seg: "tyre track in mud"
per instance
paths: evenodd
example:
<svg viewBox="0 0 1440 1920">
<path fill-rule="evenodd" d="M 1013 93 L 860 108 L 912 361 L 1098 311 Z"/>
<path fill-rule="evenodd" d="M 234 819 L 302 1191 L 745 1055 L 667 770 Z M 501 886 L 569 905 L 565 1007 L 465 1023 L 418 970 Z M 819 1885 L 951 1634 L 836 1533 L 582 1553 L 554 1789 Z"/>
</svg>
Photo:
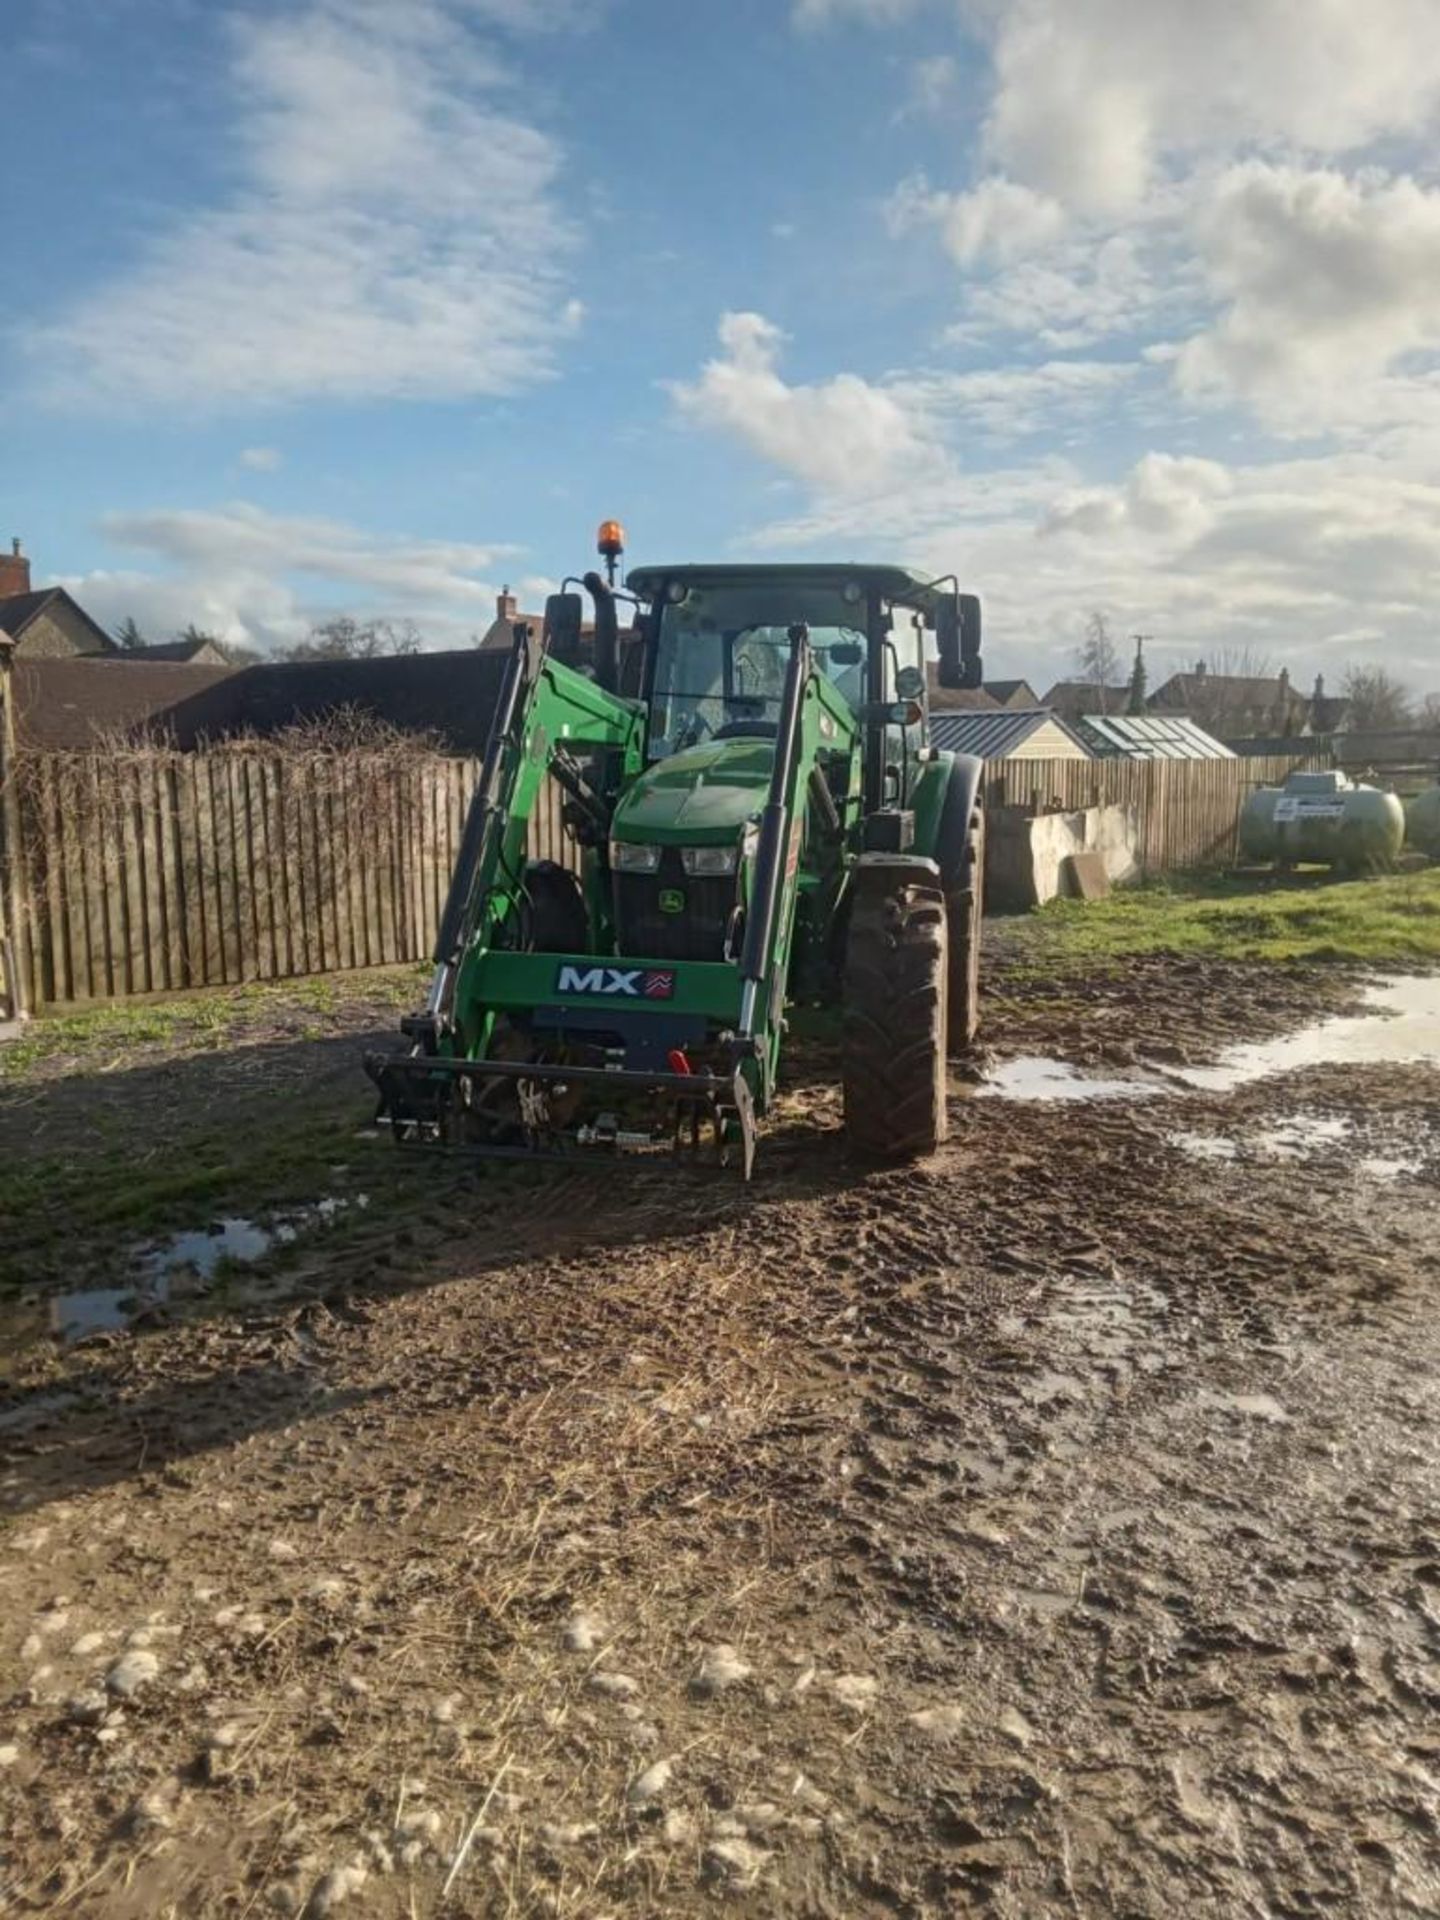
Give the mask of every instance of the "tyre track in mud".
<svg viewBox="0 0 1440 1920">
<path fill-rule="evenodd" d="M 953 1145 L 926 1168 L 853 1181 L 832 1134 L 781 1136 L 753 1196 L 641 1174 L 624 1190 L 587 1174 L 537 1179 L 526 1223 L 492 1200 L 452 1194 L 408 1247 L 376 1225 L 303 1275 L 322 1300 L 95 1348 L 35 1391 L 76 1397 L 22 1426 L 0 1493 L 10 1513 L 0 1659 L 15 1681 L 4 1723 L 5 1885 L 17 1910 L 125 1914 L 322 1910 L 338 1890 L 358 1914 L 942 1914 L 1433 1913 L 1440 1792 L 1440 1491 L 1436 1477 L 1436 1165 L 1378 1196 L 1346 1163 L 1196 1166 L 1166 1138 L 1172 1117 L 1143 1109 L 1041 1110 L 959 1099 Z M 1434 1114 L 1434 1075 L 1380 1070 L 1185 1102 L 1185 1124 L 1235 1128 L 1304 1104 L 1415 1132 Z M 105 1693 L 104 1676 L 134 1636 L 160 1669 L 133 1697 Z M 481 1803 L 486 1816 L 450 1895 L 441 1890 Z M 804 1100 L 806 1125 L 834 1118 L 823 1093 Z"/>
</svg>

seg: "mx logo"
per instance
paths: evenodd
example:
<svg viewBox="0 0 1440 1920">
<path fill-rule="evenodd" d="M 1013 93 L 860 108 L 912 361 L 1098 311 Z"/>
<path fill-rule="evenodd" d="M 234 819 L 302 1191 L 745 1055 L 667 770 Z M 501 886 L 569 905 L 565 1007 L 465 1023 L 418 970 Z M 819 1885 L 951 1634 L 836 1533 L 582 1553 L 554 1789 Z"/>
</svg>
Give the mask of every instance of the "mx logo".
<svg viewBox="0 0 1440 1920">
<path fill-rule="evenodd" d="M 630 969 L 599 965 L 582 967 L 567 962 L 559 967 L 555 990 L 561 994 L 590 996 L 642 998 L 667 1000 L 673 997 L 675 986 L 674 971 L 650 969 Z"/>
</svg>

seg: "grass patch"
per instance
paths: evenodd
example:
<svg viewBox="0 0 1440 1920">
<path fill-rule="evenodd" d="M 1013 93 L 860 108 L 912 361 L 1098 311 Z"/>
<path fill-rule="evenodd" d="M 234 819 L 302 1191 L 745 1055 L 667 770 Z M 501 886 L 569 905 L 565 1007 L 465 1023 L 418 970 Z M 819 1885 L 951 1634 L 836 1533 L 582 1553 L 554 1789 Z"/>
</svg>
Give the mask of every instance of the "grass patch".
<svg viewBox="0 0 1440 1920">
<path fill-rule="evenodd" d="M 0 1048 L 0 1083 L 22 1081 L 37 1068 L 53 1063 L 122 1064 L 141 1054 L 206 1051 L 269 1035 L 277 1029 L 316 1038 L 328 1031 L 324 1021 L 336 1019 L 357 1002 L 372 1005 L 378 1010 L 409 1008 L 427 971 L 408 966 L 274 983 L 244 985 L 165 998 L 122 1000 L 38 1018 L 25 1026 L 17 1038 Z"/>
<path fill-rule="evenodd" d="M 355 1138 L 373 1113 L 374 1097 L 361 1069 L 360 1041 L 418 999 L 416 968 L 398 968 L 146 1001 L 120 1002 L 35 1021 L 0 1052 L 0 1158 L 4 1159 L 5 1234 L 0 1237 L 0 1292 L 123 1272 L 135 1244 L 175 1230 L 201 1228 L 222 1213 L 265 1218 L 362 1185 L 378 1208 L 409 1197 L 393 1147 Z"/>
<path fill-rule="evenodd" d="M 1356 966 L 1440 965 L 1440 871 L 1427 871 L 1341 882 L 1322 875 L 1271 876 L 1185 875 L 1118 892 L 1101 902 L 1056 901 L 1005 929 L 1006 972 L 1082 973 L 1106 970 L 1136 955 L 1169 954 L 1187 958 L 1279 964 L 1346 964 Z"/>
</svg>

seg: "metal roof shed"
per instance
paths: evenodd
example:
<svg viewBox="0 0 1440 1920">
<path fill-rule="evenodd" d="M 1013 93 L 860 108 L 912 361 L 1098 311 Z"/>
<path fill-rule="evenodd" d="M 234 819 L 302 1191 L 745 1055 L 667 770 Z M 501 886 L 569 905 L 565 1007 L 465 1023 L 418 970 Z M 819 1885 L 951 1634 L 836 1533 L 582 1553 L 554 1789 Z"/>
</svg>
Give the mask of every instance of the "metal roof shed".
<svg viewBox="0 0 1440 1920">
<path fill-rule="evenodd" d="M 1067 723 L 1046 708 L 1025 710 L 931 711 L 929 725 L 931 743 L 944 750 L 973 754 L 987 761 L 1010 759 L 1046 760 L 1051 759 L 1087 760 L 1094 757 L 1092 750 Z"/>
<path fill-rule="evenodd" d="M 1180 761 L 1228 759 L 1236 757 L 1233 751 L 1188 717 L 1161 717 L 1157 715 L 1086 714 L 1073 723 L 1096 757 Z"/>
</svg>

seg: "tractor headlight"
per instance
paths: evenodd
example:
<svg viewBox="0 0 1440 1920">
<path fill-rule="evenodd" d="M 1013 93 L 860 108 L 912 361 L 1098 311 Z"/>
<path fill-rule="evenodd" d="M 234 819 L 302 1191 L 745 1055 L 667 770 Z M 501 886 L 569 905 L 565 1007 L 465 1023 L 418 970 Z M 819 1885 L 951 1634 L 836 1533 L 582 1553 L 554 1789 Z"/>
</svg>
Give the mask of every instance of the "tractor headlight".
<svg viewBox="0 0 1440 1920">
<path fill-rule="evenodd" d="M 654 873 L 659 867 L 661 852 L 660 846 L 612 840 L 610 844 L 610 857 L 612 866 L 616 872 L 643 873 Z"/>
<path fill-rule="evenodd" d="M 734 874 L 738 863 L 739 849 L 736 844 L 711 846 L 690 846 L 681 848 L 681 861 L 685 873 L 692 877 L 713 877 Z"/>
</svg>

